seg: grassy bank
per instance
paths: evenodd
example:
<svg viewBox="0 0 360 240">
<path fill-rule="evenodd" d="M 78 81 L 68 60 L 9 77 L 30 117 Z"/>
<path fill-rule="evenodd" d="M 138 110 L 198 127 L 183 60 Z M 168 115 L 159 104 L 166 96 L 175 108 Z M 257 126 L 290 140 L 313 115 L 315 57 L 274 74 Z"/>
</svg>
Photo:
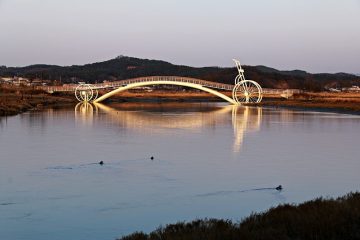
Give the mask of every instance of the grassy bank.
<svg viewBox="0 0 360 240">
<path fill-rule="evenodd" d="M 122 240 L 198 240 L 202 239 L 211 240 L 293 240 L 351 240 L 360 239 L 360 193 L 352 193 L 348 195 L 337 199 L 325 199 L 321 198 L 298 205 L 281 205 L 271 209 L 263 213 L 253 214 L 239 223 L 235 223 L 228 220 L 219 220 L 213 219 L 197 220 L 188 223 L 182 222 L 161 227 L 154 231 L 148 234 L 139 232 L 120 238 Z"/>
<path fill-rule="evenodd" d="M 283 98 L 265 97 L 263 101 L 257 106 L 262 106 L 283 107 L 301 109 L 309 109 L 326 111 L 341 112 L 351 113 L 356 114 L 360 114 L 360 93 L 304 93 L 300 94 L 296 94 L 292 97 L 288 99 Z"/>
<path fill-rule="evenodd" d="M 0 86 L 0 116 L 7 116 L 14 115 L 30 110 L 35 109 L 39 109 L 48 106 L 60 106 L 74 103 L 75 101 L 74 97 L 66 96 L 56 96 L 52 95 L 40 90 L 36 90 L 32 88 L 28 87 L 1 86 Z"/>
</svg>

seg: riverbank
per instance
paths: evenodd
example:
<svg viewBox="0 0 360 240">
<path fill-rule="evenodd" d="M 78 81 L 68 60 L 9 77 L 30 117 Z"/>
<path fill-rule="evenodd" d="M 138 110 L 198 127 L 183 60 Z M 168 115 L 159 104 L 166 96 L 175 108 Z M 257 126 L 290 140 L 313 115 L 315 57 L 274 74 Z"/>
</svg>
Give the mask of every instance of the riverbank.
<svg viewBox="0 0 360 240">
<path fill-rule="evenodd" d="M 29 87 L 23 87 L 19 88 L 15 87 L 0 87 L 0 116 L 9 116 L 18 114 L 27 111 L 32 110 L 41 109 L 45 107 L 52 107 L 63 106 L 76 103 L 75 98 L 66 95 L 62 96 L 55 96 L 40 90 L 36 90 Z"/>
<path fill-rule="evenodd" d="M 279 95 L 264 95 L 263 101 L 255 106 L 280 107 L 305 110 L 308 109 L 312 110 L 334 112 L 356 114 L 360 114 L 360 93 L 304 93 L 300 94 L 295 94 L 288 99 L 283 98 Z M 59 106 L 73 104 L 77 102 L 73 94 L 51 94 L 28 87 L 0 87 L 0 116 L 14 115 L 22 112 L 47 106 Z M 145 92 L 142 90 L 135 90 L 131 91 L 126 91 L 112 97 L 105 101 L 114 102 L 203 102 L 215 102 L 220 101 L 218 97 L 208 93 L 199 91 L 187 91 L 157 90 L 149 92 Z M 221 92 L 231 98 L 232 92 Z M 99 95 L 106 93 L 101 91 Z M 254 106 L 253 103 L 248 105 Z"/>
<path fill-rule="evenodd" d="M 119 238 L 119 240 L 161 240 L 159 239 L 174 240 L 182 239 L 191 240 L 203 239 L 212 240 L 237 240 L 241 239 L 248 240 L 252 240 L 305 239 L 328 240 L 328 239 L 339 240 L 347 239 L 348 240 L 359 239 L 360 235 L 360 193 L 353 193 L 336 199 L 326 199 L 320 198 L 298 205 L 285 204 L 271 209 L 263 213 L 259 213 L 253 214 L 243 220 L 239 223 L 235 223 L 229 220 L 206 219 L 202 220 L 196 220 L 192 222 L 182 222 L 161 227 L 154 231 L 148 234 L 141 232 L 137 232 L 130 235 Z"/>
<path fill-rule="evenodd" d="M 323 92 L 321 93 L 307 93 L 295 94 L 287 99 L 282 97 L 279 95 L 264 95 L 262 103 L 256 104 L 249 104 L 249 106 L 257 106 L 280 107 L 305 110 L 307 109 L 321 111 L 335 112 L 356 114 L 360 114 L 360 93 L 331 93 Z M 142 92 L 124 92 L 118 95 L 116 95 L 107 101 L 116 102 L 148 102 L 146 101 L 154 102 L 158 101 L 161 102 L 165 101 L 188 102 L 204 101 L 209 102 L 214 101 L 219 101 L 218 97 L 205 92 L 192 92 L 164 91 Z M 229 97 L 233 97 L 231 92 L 221 92 Z"/>
<path fill-rule="evenodd" d="M 282 107 L 294 109 L 300 109 L 304 110 L 308 109 L 312 110 L 334 112 L 356 114 L 360 114 L 360 93 L 304 93 L 300 94 L 295 94 L 290 99 L 271 97 L 265 97 L 263 101 L 255 105 L 259 106 Z"/>
</svg>

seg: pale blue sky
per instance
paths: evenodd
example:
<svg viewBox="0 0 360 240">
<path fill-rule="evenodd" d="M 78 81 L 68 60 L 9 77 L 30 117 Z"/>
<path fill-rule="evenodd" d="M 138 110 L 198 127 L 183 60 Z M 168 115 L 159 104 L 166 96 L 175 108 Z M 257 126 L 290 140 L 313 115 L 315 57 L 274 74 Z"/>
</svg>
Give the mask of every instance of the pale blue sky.
<svg viewBox="0 0 360 240">
<path fill-rule="evenodd" d="M 143 58 L 160 59 L 179 64 L 198 66 L 232 66 L 231 58 L 239 58 L 244 65 L 265 65 L 285 70 L 290 69 L 301 69 L 313 72 L 360 72 L 360 0 L 250 0 L 246 1 L 234 0 L 100 0 L 0 0 L 0 65 L 21 66 L 37 63 L 57 64 L 62 65 L 81 64 L 106 60 L 121 54 Z"/>
</svg>

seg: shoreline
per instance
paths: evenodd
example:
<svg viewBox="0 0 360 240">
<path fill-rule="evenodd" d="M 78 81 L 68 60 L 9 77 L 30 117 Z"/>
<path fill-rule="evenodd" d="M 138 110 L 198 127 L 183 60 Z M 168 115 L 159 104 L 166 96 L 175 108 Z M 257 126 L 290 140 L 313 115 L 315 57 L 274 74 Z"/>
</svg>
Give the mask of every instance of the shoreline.
<svg viewBox="0 0 360 240">
<path fill-rule="evenodd" d="M 355 94 L 339 93 L 305 93 L 303 94 L 296 94 L 291 98 L 287 99 L 272 95 L 265 95 L 262 102 L 257 104 L 244 104 L 244 106 L 263 107 L 280 108 L 296 110 L 313 111 L 347 114 L 360 115 L 360 93 Z M 218 102 L 220 98 L 209 94 L 200 92 L 192 93 L 182 93 L 176 92 L 172 93 L 159 91 L 160 92 L 142 93 L 137 93 L 125 92 L 106 101 L 110 103 L 117 102 L 115 103 L 128 102 L 185 102 Z M 231 93 L 227 92 L 221 92 L 227 95 L 231 97 Z"/>
<path fill-rule="evenodd" d="M 288 99 L 282 98 L 279 96 L 269 96 L 265 95 L 261 103 L 253 104 L 244 104 L 244 106 L 253 106 L 279 108 L 298 110 L 309 110 L 323 112 L 327 112 L 360 115 L 360 93 L 305 93 L 301 94 L 296 94 L 292 97 Z M 3 89 L 0 93 L 0 116 L 10 116 L 19 114 L 28 111 L 41 109 L 47 107 L 59 107 L 78 103 L 73 94 L 51 94 L 41 91 L 27 88 L 13 89 Z M 219 102 L 219 98 L 210 94 L 202 92 L 189 92 L 167 91 L 139 92 L 124 92 L 119 95 L 113 97 L 106 102 L 114 102 L 118 103 L 127 102 L 214 102 Z M 224 92 L 226 95 L 231 96 L 230 92 Z"/>
<path fill-rule="evenodd" d="M 25 112 L 29 111 L 42 109 L 48 107 L 58 107 L 70 105 L 75 103 L 76 101 L 68 96 L 60 96 L 54 95 L 41 91 L 32 89 L 32 88 L 25 87 L 23 88 L 0 88 L 0 117 L 13 116 Z"/>
<path fill-rule="evenodd" d="M 325 112 L 330 113 L 349 114 L 356 115 L 360 115 L 360 109 L 348 107 L 339 106 L 334 104 L 320 103 L 309 103 L 298 101 L 265 101 L 263 102 L 258 104 L 252 105 L 246 105 L 245 103 L 245 106 L 252 106 L 267 107 L 285 109 L 295 110 L 308 111 Z"/>
<path fill-rule="evenodd" d="M 335 93 L 322 92 L 318 93 L 308 93 L 294 94 L 291 98 L 287 99 L 281 98 L 266 98 L 260 103 L 255 106 L 269 106 L 277 108 L 283 108 L 299 110 L 313 110 L 323 112 L 328 112 L 349 114 L 360 115 L 360 93 Z"/>
</svg>

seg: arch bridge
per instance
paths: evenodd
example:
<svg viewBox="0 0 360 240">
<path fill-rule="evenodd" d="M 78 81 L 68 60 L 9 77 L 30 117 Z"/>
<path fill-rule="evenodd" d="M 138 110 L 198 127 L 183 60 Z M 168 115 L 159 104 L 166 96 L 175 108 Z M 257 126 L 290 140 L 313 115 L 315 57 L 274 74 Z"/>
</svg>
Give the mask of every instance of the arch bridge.
<svg viewBox="0 0 360 240">
<path fill-rule="evenodd" d="M 207 92 L 219 97 L 229 102 L 229 103 L 236 104 L 236 103 L 233 99 L 218 91 L 214 90 L 215 89 L 231 91 L 233 89 L 233 85 L 219 83 L 203 80 L 193 78 L 173 76 L 154 76 L 150 77 L 144 77 L 114 82 L 107 83 L 98 85 L 98 84 L 92 86 L 97 89 L 105 88 L 109 88 L 116 89 L 108 93 L 107 93 L 100 97 L 95 99 L 94 102 L 98 103 L 114 95 L 127 90 L 140 87 L 156 85 L 173 85 L 193 88 Z"/>
<path fill-rule="evenodd" d="M 148 77 L 142 77 L 124 80 L 93 84 L 82 84 L 78 85 L 73 84 L 64 86 L 54 86 L 42 87 L 40 88 L 48 92 L 73 92 L 80 91 L 77 97 L 79 101 L 87 101 L 100 102 L 114 95 L 127 90 L 139 87 L 149 86 L 156 85 L 174 85 L 188 87 L 204 91 L 210 93 L 223 99 L 227 101 L 232 104 L 236 104 L 236 102 L 231 98 L 220 92 L 215 90 L 232 91 L 235 85 L 220 83 L 204 80 L 194 78 L 175 76 L 150 76 Z M 103 95 L 104 96 L 97 97 L 97 91 L 104 89 L 110 89 L 111 91 Z M 85 94 L 81 95 L 82 90 Z"/>
<path fill-rule="evenodd" d="M 91 102 L 98 103 L 114 95 L 127 90 L 146 86 L 159 85 L 171 85 L 182 86 L 196 89 L 210 93 L 232 104 L 237 105 L 244 103 L 259 103 L 262 99 L 263 90 L 259 84 L 252 80 L 245 80 L 244 72 L 238 60 L 234 60 L 239 74 L 235 78 L 235 85 L 215 82 L 193 78 L 176 76 L 158 76 L 142 77 L 124 80 L 93 84 L 80 83 L 79 85 L 71 85 L 59 87 L 42 87 L 42 89 L 49 92 L 68 91 L 74 91 L 77 99 L 81 102 Z M 111 89 L 111 91 L 99 97 L 98 96 L 98 89 Z M 232 91 L 232 98 L 220 92 L 219 90 L 226 91 Z"/>
</svg>

